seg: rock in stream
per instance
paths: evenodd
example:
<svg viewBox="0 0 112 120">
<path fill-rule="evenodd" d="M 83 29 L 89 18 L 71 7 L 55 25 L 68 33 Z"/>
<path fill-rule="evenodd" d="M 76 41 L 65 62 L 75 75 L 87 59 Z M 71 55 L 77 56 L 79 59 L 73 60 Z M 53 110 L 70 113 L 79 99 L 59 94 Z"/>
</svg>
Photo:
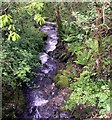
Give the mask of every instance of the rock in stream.
<svg viewBox="0 0 112 120">
<path fill-rule="evenodd" d="M 49 52 L 51 52 L 55 50 L 58 43 L 58 36 L 57 32 L 56 23 L 49 22 L 45 22 L 47 23 L 40 28 L 42 32 L 43 32 L 48 35 L 46 42 L 45 40 L 44 52 L 40 53 L 40 60 L 42 64 L 42 67 L 37 67 L 39 68 L 35 71 L 38 75 L 34 77 L 35 78 L 31 81 L 34 85 L 35 83 L 35 88 L 31 87 L 28 88 L 24 91 L 26 91 L 26 99 L 28 108 L 28 112 L 25 112 L 24 115 L 24 120 L 28 120 L 29 118 L 34 120 L 35 119 L 47 118 L 50 120 L 52 120 L 56 118 L 68 118 L 69 115 L 68 114 L 66 111 L 62 111 L 60 110 L 60 106 L 64 105 L 65 101 L 64 99 L 65 99 L 67 92 L 67 87 L 64 92 L 64 90 L 59 90 L 52 81 L 53 77 L 56 75 L 57 65 L 55 56 L 51 55 L 49 55 Z"/>
</svg>

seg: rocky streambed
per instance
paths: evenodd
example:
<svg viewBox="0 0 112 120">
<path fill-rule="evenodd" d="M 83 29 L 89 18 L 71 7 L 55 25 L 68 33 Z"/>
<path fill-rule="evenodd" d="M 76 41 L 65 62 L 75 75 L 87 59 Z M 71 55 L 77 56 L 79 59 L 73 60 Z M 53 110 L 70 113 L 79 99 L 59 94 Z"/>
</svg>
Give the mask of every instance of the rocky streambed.
<svg viewBox="0 0 112 120">
<path fill-rule="evenodd" d="M 40 53 L 40 59 L 42 66 L 37 68 L 35 72 L 36 74 L 34 78 L 30 83 L 30 87 L 26 87 L 25 89 L 25 93 L 27 104 L 27 106 L 28 110 L 24 113 L 24 117 L 21 119 L 28 120 L 29 118 L 32 119 L 47 119 L 51 120 L 56 118 L 61 119 L 69 118 L 70 116 L 68 112 L 64 110 L 61 109 L 64 104 L 65 104 L 68 93 L 72 91 L 68 88 L 62 89 L 57 88 L 53 82 L 52 80 L 56 74 L 58 67 L 56 58 L 54 54 L 50 54 L 55 50 L 56 50 L 56 46 L 58 43 L 58 37 L 56 23 L 49 22 L 45 22 L 47 23 L 40 28 L 42 32 L 44 32 L 47 36 L 47 40 L 45 41 L 45 45 L 42 53 Z"/>
</svg>

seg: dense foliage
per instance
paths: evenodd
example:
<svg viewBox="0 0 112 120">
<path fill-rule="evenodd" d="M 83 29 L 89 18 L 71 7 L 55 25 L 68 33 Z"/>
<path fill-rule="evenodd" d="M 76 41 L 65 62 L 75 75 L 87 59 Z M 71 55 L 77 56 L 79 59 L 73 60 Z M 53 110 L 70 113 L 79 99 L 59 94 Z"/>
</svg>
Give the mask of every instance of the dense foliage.
<svg viewBox="0 0 112 120">
<path fill-rule="evenodd" d="M 112 7 L 112 3 L 107 1 L 103 2 L 104 3 L 86 2 L 85 3 L 79 2 L 74 4 L 70 3 L 40 3 L 36 2 L 16 3 L 17 2 L 9 3 L 3 3 L 1 8 L 2 13 L 0 17 L 0 28 L 2 28 L 2 50 L 0 51 L 2 70 L 3 92 L 3 96 L 6 100 L 10 96 L 10 92 L 8 96 L 6 92 L 10 89 L 16 89 L 21 86 L 25 81 L 25 83 L 31 80 L 33 75 L 33 70 L 36 66 L 40 65 L 38 55 L 42 51 L 43 43 L 43 38 L 45 35 L 39 30 L 39 26 L 45 23 L 44 19 L 48 19 L 50 21 L 57 21 L 57 24 L 60 40 L 57 47 L 58 51 L 57 54 L 59 61 L 65 66 L 60 70 L 59 70 L 53 80 L 56 85 L 61 89 L 68 87 L 70 87 L 73 91 L 70 97 L 65 106 L 65 109 L 70 111 L 72 115 L 76 114 L 75 112 L 78 106 L 82 105 L 80 111 L 88 107 L 92 107 L 95 108 L 90 116 L 84 118 L 99 117 L 104 117 L 104 115 L 112 113 L 110 112 L 111 107 L 110 103 L 112 102 L 111 85 L 111 56 L 111 52 L 112 42 L 111 44 L 112 36 L 112 13 L 111 15 Z M 80 118 L 81 112 L 79 112 L 80 116 L 76 118 Z"/>
<path fill-rule="evenodd" d="M 3 50 L 1 51 L 2 57 L 2 68 L 3 66 L 2 73 L 2 77 L 3 83 L 7 83 L 13 87 L 15 87 L 19 85 L 23 82 L 25 82 L 31 79 L 30 77 L 32 77 L 30 75 L 33 68 L 39 65 L 39 53 L 42 49 L 43 45 L 43 38 L 44 34 L 39 30 L 39 26 L 38 28 L 35 28 L 34 24 L 36 24 L 34 21 L 35 19 L 38 24 L 39 21 L 41 25 L 41 22 L 40 17 L 37 21 L 36 15 L 39 16 L 39 12 L 35 13 L 35 15 L 33 15 L 34 13 L 33 9 L 36 9 L 34 7 L 38 8 L 40 12 L 40 10 L 43 5 L 42 3 L 38 4 L 38 3 L 27 5 L 17 3 L 16 2 L 14 6 L 12 3 L 8 4 L 6 3 L 2 5 L 4 6 L 10 6 L 7 11 L 7 13 L 1 16 L 2 21 L 1 24 L 3 36 L 4 40 L 2 42 L 3 46 L 2 47 Z M 5 11 L 4 8 L 3 11 Z M 27 77 L 30 76 L 29 78 Z M 30 14 L 29 12 L 30 10 Z M 25 13 L 26 11 L 26 15 Z M 34 20 L 33 19 L 34 16 Z"/>
<path fill-rule="evenodd" d="M 111 71 L 110 69 L 111 65 L 111 42 L 112 38 L 111 33 L 112 29 L 111 20 L 112 19 L 111 12 L 111 2 L 110 4 L 106 3 L 80 3 L 74 4 L 68 3 L 63 3 L 60 8 L 61 19 L 63 27 L 63 31 L 61 41 L 63 42 L 63 46 L 65 47 L 63 51 L 60 55 L 60 59 L 67 62 L 65 66 L 66 70 L 65 70 L 67 74 L 64 74 L 68 80 L 70 84 L 70 88 L 74 90 L 73 91 L 65 107 L 69 110 L 73 112 L 75 114 L 77 114 L 72 111 L 75 111 L 77 106 L 83 105 L 83 109 L 89 106 L 93 106 L 97 109 L 92 111 L 96 114 L 103 115 L 107 113 L 110 113 L 111 108 L 112 96 L 110 92 L 111 88 L 110 84 L 111 76 L 110 77 Z M 57 77 L 59 78 L 63 75 L 58 73 Z M 63 83 L 64 82 L 65 78 L 64 77 Z"/>
<path fill-rule="evenodd" d="M 15 115 L 15 110 L 19 111 L 20 107 L 24 105 L 24 97 L 20 89 L 22 87 L 23 83 L 27 83 L 31 80 L 33 76 L 33 72 L 35 68 L 36 67 L 40 65 L 39 60 L 39 54 L 42 50 L 43 46 L 43 38 L 45 35 L 41 32 L 38 25 L 44 23 L 44 18 L 42 18 L 40 12 L 44 4 L 42 3 L 3 3 L 2 6 L 2 14 L 0 17 L 1 21 L 0 26 L 2 29 L 2 49 L 0 52 L 1 59 L 2 73 L 2 77 L 3 107 L 3 111 L 7 111 L 7 112 L 3 113 L 3 117 L 12 115 L 12 119 Z M 15 101 L 14 106 L 16 105 L 16 107 L 12 107 L 10 102 Z M 11 111 L 12 109 L 12 113 L 8 112 Z M 11 105 L 7 105 L 8 103 Z M 18 96 L 21 95 L 21 97 Z M 33 10 L 36 9 L 35 11 Z"/>
</svg>

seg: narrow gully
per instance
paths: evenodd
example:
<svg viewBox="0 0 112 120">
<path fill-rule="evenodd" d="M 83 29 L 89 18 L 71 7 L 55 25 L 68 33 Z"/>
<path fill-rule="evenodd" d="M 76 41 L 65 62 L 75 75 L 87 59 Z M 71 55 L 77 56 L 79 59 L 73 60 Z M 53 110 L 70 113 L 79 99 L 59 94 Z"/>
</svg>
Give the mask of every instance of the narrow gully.
<svg viewBox="0 0 112 120">
<path fill-rule="evenodd" d="M 28 112 L 25 112 L 24 116 L 24 120 L 31 119 L 49 118 L 60 118 L 61 115 L 61 118 L 66 118 L 68 117 L 67 113 L 63 111 L 64 112 L 59 112 L 60 110 L 60 106 L 58 106 L 58 104 L 62 105 L 64 100 L 63 97 L 62 97 L 58 99 L 57 97 L 59 93 L 59 90 L 52 81 L 53 78 L 56 74 L 57 67 L 56 60 L 55 56 L 51 55 L 49 55 L 49 52 L 51 52 L 55 50 L 58 42 L 58 37 L 56 23 L 49 22 L 45 22 L 47 23 L 40 28 L 42 32 L 43 32 L 48 35 L 46 42 L 45 40 L 44 52 L 40 53 L 40 60 L 42 64 L 42 67 L 38 67 L 36 71 L 37 74 L 32 81 L 31 85 L 29 86 L 35 85 L 35 87 L 29 88 L 26 91 L 26 99 L 28 108 Z M 57 101 L 57 105 L 56 103 Z"/>
</svg>

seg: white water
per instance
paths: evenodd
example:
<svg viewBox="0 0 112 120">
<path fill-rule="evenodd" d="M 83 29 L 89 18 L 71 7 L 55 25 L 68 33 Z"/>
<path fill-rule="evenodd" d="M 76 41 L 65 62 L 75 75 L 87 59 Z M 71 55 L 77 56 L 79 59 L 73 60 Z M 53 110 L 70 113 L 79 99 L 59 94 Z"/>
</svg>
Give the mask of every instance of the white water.
<svg viewBox="0 0 112 120">
<path fill-rule="evenodd" d="M 56 25 L 56 23 L 48 22 L 45 23 L 48 24 L 52 24 L 50 25 L 43 25 L 41 28 L 41 31 L 47 34 L 48 36 L 47 40 L 45 42 L 46 44 L 44 48 L 45 52 L 40 53 L 40 60 L 43 66 L 41 70 L 41 72 L 45 74 L 45 75 L 37 79 L 36 79 L 38 87 L 39 86 L 41 87 L 38 89 L 30 90 L 27 96 L 27 98 L 29 102 L 29 107 L 30 115 L 32 114 L 33 117 L 31 118 L 42 118 L 41 114 L 39 113 L 38 108 L 39 106 L 43 106 L 47 104 L 49 102 L 48 97 L 45 100 L 44 96 L 49 92 L 43 93 L 46 91 L 44 90 L 50 91 L 47 89 L 52 89 L 51 90 L 50 90 L 53 93 L 48 94 L 53 96 L 54 92 L 53 90 L 55 86 L 52 88 L 49 88 L 49 86 L 52 86 L 48 77 L 46 78 L 44 78 L 44 76 L 49 74 L 49 72 L 54 72 L 56 69 L 56 63 L 54 62 L 54 58 L 52 56 L 48 55 L 49 53 L 50 52 L 55 50 L 56 48 L 57 42 L 58 44 L 57 30 L 55 26 L 50 26 L 52 25 Z M 45 114 L 47 114 L 47 116 L 48 118 L 50 114 L 49 112 Z M 33 115 L 33 111 L 33 110 L 35 107 L 34 113 Z M 46 85 L 47 84 L 49 85 Z"/>
<path fill-rule="evenodd" d="M 40 59 L 42 64 L 45 64 L 47 61 L 49 57 L 48 54 L 43 52 L 43 53 L 40 54 Z"/>
</svg>

